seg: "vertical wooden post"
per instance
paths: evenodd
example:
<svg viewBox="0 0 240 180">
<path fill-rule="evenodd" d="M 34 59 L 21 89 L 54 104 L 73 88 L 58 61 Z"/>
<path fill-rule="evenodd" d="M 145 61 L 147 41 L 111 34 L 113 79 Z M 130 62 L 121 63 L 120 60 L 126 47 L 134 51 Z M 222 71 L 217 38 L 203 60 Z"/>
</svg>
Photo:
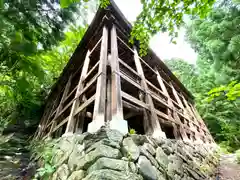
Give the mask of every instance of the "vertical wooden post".
<svg viewBox="0 0 240 180">
<path fill-rule="evenodd" d="M 74 133 L 76 121 L 76 118 L 74 116 L 75 112 L 78 107 L 79 106 L 81 97 L 78 97 L 80 94 L 83 88 L 83 83 L 85 79 L 88 69 L 90 61 L 90 51 L 88 51 L 86 55 L 82 69 L 81 75 L 77 87 L 76 93 L 74 98 L 75 98 L 74 102 L 73 102 L 71 110 L 68 121 L 65 133 Z"/>
<path fill-rule="evenodd" d="M 78 120 L 77 120 L 75 128 L 75 132 L 79 134 L 82 134 L 83 132 L 84 119 L 86 115 L 86 108 L 82 110 L 77 117 Z M 79 100 L 82 100 L 82 103 L 86 102 L 87 100 L 86 96 L 84 95 L 81 96 L 83 97 Z"/>
<path fill-rule="evenodd" d="M 114 24 L 113 25 L 111 31 L 111 78 L 111 101 L 112 99 L 111 106 L 111 111 L 112 117 L 110 123 L 110 128 L 112 129 L 116 129 L 123 133 L 123 134 L 127 134 L 128 132 L 128 127 L 127 120 L 126 122 L 123 118 L 123 109 L 121 93 L 121 84 L 119 72 L 120 71 L 119 68 L 118 51 L 117 38 L 116 28 Z"/>
<path fill-rule="evenodd" d="M 148 92 L 148 88 L 147 83 L 146 83 L 144 74 L 140 60 L 137 51 L 135 47 L 134 49 L 134 59 L 136 67 L 138 73 L 141 78 L 141 82 L 142 86 L 145 91 L 146 94 L 145 95 L 146 102 L 149 106 L 150 107 L 151 119 L 150 117 L 151 123 L 151 133 L 153 137 L 166 137 L 165 133 L 162 131 L 158 117 L 155 110 L 151 95 Z"/>
<path fill-rule="evenodd" d="M 107 68 L 108 48 L 108 30 L 106 26 L 104 26 L 103 31 L 101 46 L 100 56 L 99 69 L 98 71 L 99 75 L 97 80 L 96 97 L 94 105 L 93 119 L 91 123 L 89 123 L 88 128 L 88 132 L 95 132 L 103 126 L 105 125 L 105 121 L 106 97 L 106 72 Z"/>
</svg>

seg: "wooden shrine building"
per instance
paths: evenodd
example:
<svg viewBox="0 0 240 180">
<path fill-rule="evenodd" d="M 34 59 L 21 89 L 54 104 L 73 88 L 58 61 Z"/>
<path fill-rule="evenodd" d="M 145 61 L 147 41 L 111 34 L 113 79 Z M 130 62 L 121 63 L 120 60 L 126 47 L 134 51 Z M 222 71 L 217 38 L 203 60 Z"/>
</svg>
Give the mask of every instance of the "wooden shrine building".
<svg viewBox="0 0 240 180">
<path fill-rule="evenodd" d="M 150 48 L 148 54 L 142 58 L 138 56 L 138 42 L 133 45 L 129 44 L 129 39 L 131 30 L 131 26 L 114 2 L 107 8 L 98 10 L 92 22 L 52 90 L 45 105 L 45 110 L 36 134 L 37 138 L 42 138 L 50 136 L 54 137 L 58 137 L 66 133 L 72 133 L 95 132 L 103 126 L 118 130 L 125 134 L 129 132 L 129 129 L 135 129 L 138 134 L 147 134 L 156 137 L 165 137 L 175 139 L 182 139 L 186 141 L 197 141 L 207 143 L 213 142 L 213 139 L 203 121 L 196 110 L 193 103 L 193 97 L 168 68 L 155 54 Z"/>
</svg>

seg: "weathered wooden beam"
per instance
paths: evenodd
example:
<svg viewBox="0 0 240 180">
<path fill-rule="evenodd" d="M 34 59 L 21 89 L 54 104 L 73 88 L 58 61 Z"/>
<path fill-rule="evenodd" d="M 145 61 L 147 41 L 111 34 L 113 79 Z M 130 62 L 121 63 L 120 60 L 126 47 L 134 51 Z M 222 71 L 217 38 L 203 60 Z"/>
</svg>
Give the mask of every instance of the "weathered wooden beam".
<svg viewBox="0 0 240 180">
<path fill-rule="evenodd" d="M 128 109 L 132 109 L 130 110 L 133 111 L 137 113 L 141 113 L 142 112 L 144 108 L 136 106 L 137 105 L 133 105 L 133 104 L 128 102 L 124 100 L 122 100 L 123 104 L 123 108 L 124 107 Z"/>
<path fill-rule="evenodd" d="M 112 119 L 117 119 L 122 120 L 123 118 L 122 97 L 121 99 L 121 85 L 119 73 L 120 72 L 119 67 L 118 53 L 117 38 L 116 29 L 114 23 L 111 30 L 111 86 L 112 104 L 111 102 Z"/>
<path fill-rule="evenodd" d="M 88 126 L 88 132 L 95 132 L 103 126 L 105 125 L 105 120 L 106 100 L 106 78 L 107 68 L 108 48 L 108 30 L 106 26 L 103 27 L 103 32 L 101 44 L 100 57 L 99 66 L 98 70 L 100 75 L 99 76 L 97 80 L 96 97 L 94 105 L 93 119 L 91 123 Z"/>
<path fill-rule="evenodd" d="M 142 91 L 144 91 L 144 89 L 140 86 L 142 85 L 140 85 L 136 82 L 134 81 L 122 72 L 119 73 L 122 78 L 137 88 Z"/>
<path fill-rule="evenodd" d="M 99 63 L 99 60 L 91 69 L 91 71 L 90 69 L 85 78 L 86 80 L 89 76 L 89 74 L 90 76 L 92 72 L 98 67 Z"/>
<path fill-rule="evenodd" d="M 112 25 L 111 34 L 111 65 L 111 102 L 111 120 L 109 124 L 111 129 L 115 129 L 119 131 L 124 134 L 128 134 L 128 124 L 126 120 L 124 120 L 123 113 L 123 109 L 121 91 L 121 82 L 120 75 L 118 51 L 117 36 L 116 28 L 114 24 Z"/>
<path fill-rule="evenodd" d="M 80 97 L 76 99 L 76 97 L 78 97 L 81 92 L 83 88 L 83 82 L 86 76 L 88 69 L 90 61 L 89 54 L 90 56 L 90 51 L 88 51 L 85 58 L 81 74 L 78 85 L 75 96 L 75 99 L 72 105 L 71 111 L 70 113 L 68 122 L 65 133 L 74 133 L 75 126 L 76 122 L 76 118 L 74 116 L 75 112 L 78 107 L 80 103 Z"/>
<path fill-rule="evenodd" d="M 172 100 L 170 96 L 163 80 L 157 68 L 155 68 L 157 75 L 157 79 L 161 88 L 163 92 L 168 98 L 168 104 L 170 108 L 171 106 L 171 110 L 169 107 L 168 111 L 168 115 L 169 119 L 174 119 L 175 123 L 178 123 L 179 125 L 179 129 L 177 129 L 177 126 L 174 126 L 174 131 L 178 131 L 180 134 L 183 140 L 188 141 L 188 137 L 187 136 L 184 128 L 184 124 L 181 121 L 179 117 L 178 113 L 174 107 L 174 106 L 173 102 L 174 103 L 180 107 L 181 108 L 176 102 Z M 175 136 L 177 136 L 177 132 L 175 132 Z"/>
<path fill-rule="evenodd" d="M 52 125 L 51 126 L 50 130 L 48 134 L 48 136 L 51 136 L 51 134 L 57 123 L 56 118 L 57 116 L 58 118 L 59 114 L 63 107 L 63 104 L 66 98 L 68 93 L 69 93 L 69 91 L 71 84 L 72 78 L 72 74 L 69 78 L 67 83 L 64 89 L 64 91 L 59 104 L 56 111 L 53 121 Z"/>
<path fill-rule="evenodd" d="M 151 127 L 150 127 L 152 132 L 152 136 L 156 137 L 163 136 L 161 137 L 166 137 L 165 133 L 161 130 L 161 127 L 155 110 L 151 95 L 147 93 L 145 95 L 146 102 L 149 106 L 150 110 L 150 115 Z M 141 82 L 143 89 L 144 87 L 145 92 L 148 92 L 148 87 L 146 82 L 140 59 L 137 52 L 136 47 L 134 50 L 134 59 L 137 71 L 141 78 Z"/>
<path fill-rule="evenodd" d="M 177 101 L 177 102 L 182 109 L 184 109 L 184 107 L 180 98 L 179 97 L 177 92 L 172 84 L 171 85 L 172 91 L 174 96 Z"/>
<path fill-rule="evenodd" d="M 140 77 L 138 73 L 132 68 L 127 64 L 119 58 L 119 62 L 126 68 L 130 71 L 136 76 L 140 79 Z"/>
<path fill-rule="evenodd" d="M 141 101 L 134 97 L 122 91 L 121 90 L 122 97 L 128 100 L 129 101 L 131 101 L 133 103 L 146 109 L 149 109 L 149 107 L 145 102 Z"/>
</svg>

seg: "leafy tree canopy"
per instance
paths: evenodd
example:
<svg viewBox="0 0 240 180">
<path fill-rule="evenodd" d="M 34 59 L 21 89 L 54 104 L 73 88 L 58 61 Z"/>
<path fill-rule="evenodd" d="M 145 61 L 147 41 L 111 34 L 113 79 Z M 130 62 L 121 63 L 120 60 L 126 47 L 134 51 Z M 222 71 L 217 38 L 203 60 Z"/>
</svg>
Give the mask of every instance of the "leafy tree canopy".
<svg viewBox="0 0 240 180">
<path fill-rule="evenodd" d="M 231 146 L 232 150 L 240 147 L 240 138 L 239 134 L 240 130 L 240 114 L 239 110 L 240 106 L 240 58 L 240 46 L 239 42 L 240 30 L 239 26 L 240 22 L 240 9 L 231 2 L 218 3 L 205 19 L 195 18 L 191 21 L 187 27 L 187 38 L 191 46 L 198 54 L 196 65 L 190 65 L 185 61 L 180 59 L 176 59 L 165 61 L 186 87 L 194 94 L 197 107 L 201 115 L 206 122 L 212 134 L 218 142 L 226 143 L 225 145 Z"/>
<path fill-rule="evenodd" d="M 143 6 L 142 12 L 138 16 L 131 33 L 132 38 L 130 42 L 134 43 L 133 42 L 133 38 L 140 41 L 140 55 L 146 55 L 149 43 L 150 38 L 158 32 L 168 32 L 173 39 L 178 36 L 177 32 L 179 28 L 184 22 L 184 15 L 196 16 L 197 15 L 202 18 L 206 16 L 211 9 L 213 4 L 214 4 L 215 0 L 186 0 L 182 1 L 178 0 L 173 1 L 169 0 L 142 0 L 140 1 Z M 61 0 L 61 5 L 63 8 L 67 7 L 73 3 L 80 2 L 80 3 L 84 2 L 88 2 L 90 0 Z M 110 0 L 100 0 L 101 7 L 105 8 L 110 2 Z M 176 43 L 175 40 L 171 42 Z"/>
</svg>

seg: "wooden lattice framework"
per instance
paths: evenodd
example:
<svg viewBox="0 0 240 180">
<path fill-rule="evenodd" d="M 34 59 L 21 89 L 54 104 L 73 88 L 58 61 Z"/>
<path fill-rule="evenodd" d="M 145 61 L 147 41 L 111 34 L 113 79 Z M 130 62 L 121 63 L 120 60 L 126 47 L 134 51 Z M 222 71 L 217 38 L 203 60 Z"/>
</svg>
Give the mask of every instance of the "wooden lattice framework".
<svg viewBox="0 0 240 180">
<path fill-rule="evenodd" d="M 99 9 L 94 19 L 64 70 L 61 76 L 53 88 L 48 98 L 43 116 L 35 136 L 38 138 L 42 138 L 50 136 L 54 137 L 58 137 L 65 133 L 82 133 L 86 131 L 93 132 L 97 131 L 102 126 L 108 126 L 113 129 L 117 129 L 126 134 L 131 127 L 139 133 L 164 137 L 209 143 L 214 142 L 202 119 L 199 115 L 194 106 L 192 96 L 167 67 L 154 53 L 150 48 L 148 55 L 142 58 L 138 54 L 138 42 L 133 45 L 129 44 L 129 39 L 131 26 L 113 2 L 107 9 Z"/>
</svg>

